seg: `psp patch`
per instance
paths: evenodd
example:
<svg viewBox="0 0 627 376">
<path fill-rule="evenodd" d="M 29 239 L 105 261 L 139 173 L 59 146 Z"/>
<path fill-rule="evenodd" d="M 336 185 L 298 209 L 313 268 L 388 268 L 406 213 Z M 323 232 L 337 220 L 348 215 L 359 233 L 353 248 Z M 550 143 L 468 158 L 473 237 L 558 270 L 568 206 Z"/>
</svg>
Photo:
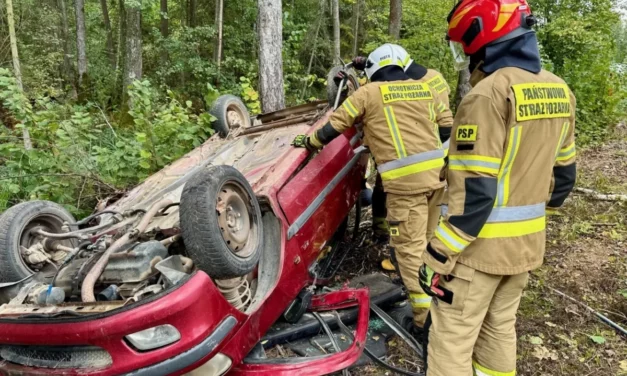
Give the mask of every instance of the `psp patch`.
<svg viewBox="0 0 627 376">
<path fill-rule="evenodd" d="M 398 227 L 390 227 L 390 236 L 395 237 L 400 236 L 400 232 Z"/>
<path fill-rule="evenodd" d="M 457 142 L 476 142 L 477 138 L 478 126 L 476 125 L 459 125 L 456 131 L 455 138 Z"/>
</svg>

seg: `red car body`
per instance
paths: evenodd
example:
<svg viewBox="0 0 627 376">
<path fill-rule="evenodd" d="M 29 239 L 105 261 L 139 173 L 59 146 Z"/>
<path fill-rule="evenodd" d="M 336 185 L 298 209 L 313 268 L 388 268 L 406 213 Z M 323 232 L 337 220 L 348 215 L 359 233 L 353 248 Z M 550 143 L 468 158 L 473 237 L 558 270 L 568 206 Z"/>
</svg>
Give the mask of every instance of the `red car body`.
<svg viewBox="0 0 627 376">
<path fill-rule="evenodd" d="M 168 291 L 123 308 L 92 316 L 52 319 L 0 319 L 0 345 L 24 346 L 24 350 L 94 346 L 109 353 L 111 364 L 103 368 L 36 368 L 2 360 L 0 351 L 0 375 L 179 375 L 184 374 L 204 364 L 219 353 L 228 357 L 232 362 L 229 372 L 236 375 L 318 375 L 337 371 L 354 363 L 363 351 L 368 323 L 369 301 L 366 289 L 347 289 L 314 297 L 310 309 L 319 311 L 359 306 L 359 313 L 355 341 L 347 351 L 319 358 L 294 360 L 289 362 L 245 363 L 244 358 L 302 290 L 312 283 L 310 268 L 317 260 L 322 249 L 341 224 L 358 198 L 368 158 L 363 147 L 358 147 L 359 137 L 356 128 L 339 137 L 313 157 L 306 150 L 290 147 L 289 142 L 297 134 L 308 133 L 317 125 L 327 122 L 332 111 L 325 111 L 313 124 L 299 123 L 275 130 L 274 146 L 278 151 L 275 156 L 246 169 L 238 167 L 250 183 L 266 212 L 275 218 L 280 234 L 276 246 L 280 247 L 276 278 L 253 312 L 243 313 L 230 305 L 207 274 L 198 270 L 185 282 Z M 171 324 L 181 333 L 179 342 L 147 352 L 139 352 L 124 339 L 127 335 L 162 324 Z M 130 192 L 128 200 L 143 195 L 141 188 Z"/>
</svg>

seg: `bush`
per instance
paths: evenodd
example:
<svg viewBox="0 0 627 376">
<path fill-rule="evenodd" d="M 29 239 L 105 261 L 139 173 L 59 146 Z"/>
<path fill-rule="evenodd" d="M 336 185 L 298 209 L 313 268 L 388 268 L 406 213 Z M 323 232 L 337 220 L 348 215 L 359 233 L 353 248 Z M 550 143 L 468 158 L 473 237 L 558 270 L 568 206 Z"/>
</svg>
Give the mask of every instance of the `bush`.
<svg viewBox="0 0 627 376">
<path fill-rule="evenodd" d="M 191 102 L 181 103 L 172 92 L 162 95 L 154 89 L 148 81 L 135 81 L 129 91 L 131 102 L 129 114 L 133 121 L 131 126 L 123 127 L 111 122 L 96 104 L 90 103 L 83 105 L 64 105 L 44 99 L 37 101 L 34 106 L 20 93 L 10 72 L 0 68 L 0 98 L 5 112 L 11 114 L 19 124 L 14 130 L 4 125 L 0 129 L 0 212 L 21 201 L 39 199 L 55 201 L 65 206 L 79 217 L 91 212 L 97 200 L 137 183 L 200 144 L 214 132 L 210 126 L 212 119 L 208 114 L 193 114 Z M 24 150 L 21 137 L 21 126 L 26 126 L 30 131 L 34 146 L 32 151 Z"/>
</svg>

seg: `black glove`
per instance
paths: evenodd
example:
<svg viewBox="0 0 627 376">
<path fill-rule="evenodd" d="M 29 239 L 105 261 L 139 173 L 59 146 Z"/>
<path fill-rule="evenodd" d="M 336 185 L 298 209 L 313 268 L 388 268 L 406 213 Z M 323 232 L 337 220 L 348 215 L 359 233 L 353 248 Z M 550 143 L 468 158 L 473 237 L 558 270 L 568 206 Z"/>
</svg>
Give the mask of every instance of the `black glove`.
<svg viewBox="0 0 627 376">
<path fill-rule="evenodd" d="M 292 146 L 300 148 L 305 148 L 310 151 L 314 151 L 318 149 L 312 145 L 308 136 L 304 135 L 297 135 L 291 144 Z"/>
<path fill-rule="evenodd" d="M 357 56 L 352 60 L 353 66 L 356 70 L 361 70 L 361 71 L 365 70 L 367 63 L 367 57 L 361 56 Z"/>
<path fill-rule="evenodd" d="M 336 85 L 339 86 L 343 79 L 344 80 L 348 75 L 349 74 L 343 71 L 339 71 L 334 77 L 333 80 Z"/>
</svg>

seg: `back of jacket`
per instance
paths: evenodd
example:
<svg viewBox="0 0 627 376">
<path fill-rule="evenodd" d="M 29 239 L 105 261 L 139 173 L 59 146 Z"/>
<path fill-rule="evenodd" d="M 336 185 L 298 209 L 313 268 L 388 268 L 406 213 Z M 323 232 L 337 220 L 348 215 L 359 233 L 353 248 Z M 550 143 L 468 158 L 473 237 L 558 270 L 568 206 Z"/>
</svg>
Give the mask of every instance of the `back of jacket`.
<svg viewBox="0 0 627 376">
<path fill-rule="evenodd" d="M 534 269 L 542 264 L 545 247 L 546 207 L 559 207 L 573 188 L 576 174 L 574 129 L 575 125 L 575 98 L 563 80 L 546 70 L 536 74 L 517 68 L 503 68 L 481 81 L 462 101 L 455 119 L 449 154 L 449 212 L 438 228 L 425 258 L 433 257 L 436 272 L 449 273 L 455 261 L 486 273 L 501 275 L 514 275 Z"/>
<path fill-rule="evenodd" d="M 449 97 L 450 93 L 450 88 L 447 82 L 444 78 L 441 73 L 435 70 L 431 69 L 427 69 L 427 73 L 422 80 L 426 82 L 431 88 L 437 92 L 439 98 L 442 102 L 445 109 L 445 113 L 452 118 L 452 113 L 450 109 L 450 101 Z M 440 126 L 440 137 L 443 142 L 447 141 L 450 137 L 451 131 L 450 127 L 446 127 Z"/>
<path fill-rule="evenodd" d="M 383 181 L 384 188 L 387 192 L 417 194 L 444 186 L 439 177 L 444 163 L 444 152 L 439 137 L 438 123 L 445 124 L 453 118 L 444 118 L 444 106 L 437 94 L 425 81 L 406 80 L 389 82 L 374 82 L 361 87 L 343 103 L 330 119 L 331 126 L 338 132 L 342 132 L 361 119 L 364 129 L 364 140 L 374 157 Z"/>
</svg>

